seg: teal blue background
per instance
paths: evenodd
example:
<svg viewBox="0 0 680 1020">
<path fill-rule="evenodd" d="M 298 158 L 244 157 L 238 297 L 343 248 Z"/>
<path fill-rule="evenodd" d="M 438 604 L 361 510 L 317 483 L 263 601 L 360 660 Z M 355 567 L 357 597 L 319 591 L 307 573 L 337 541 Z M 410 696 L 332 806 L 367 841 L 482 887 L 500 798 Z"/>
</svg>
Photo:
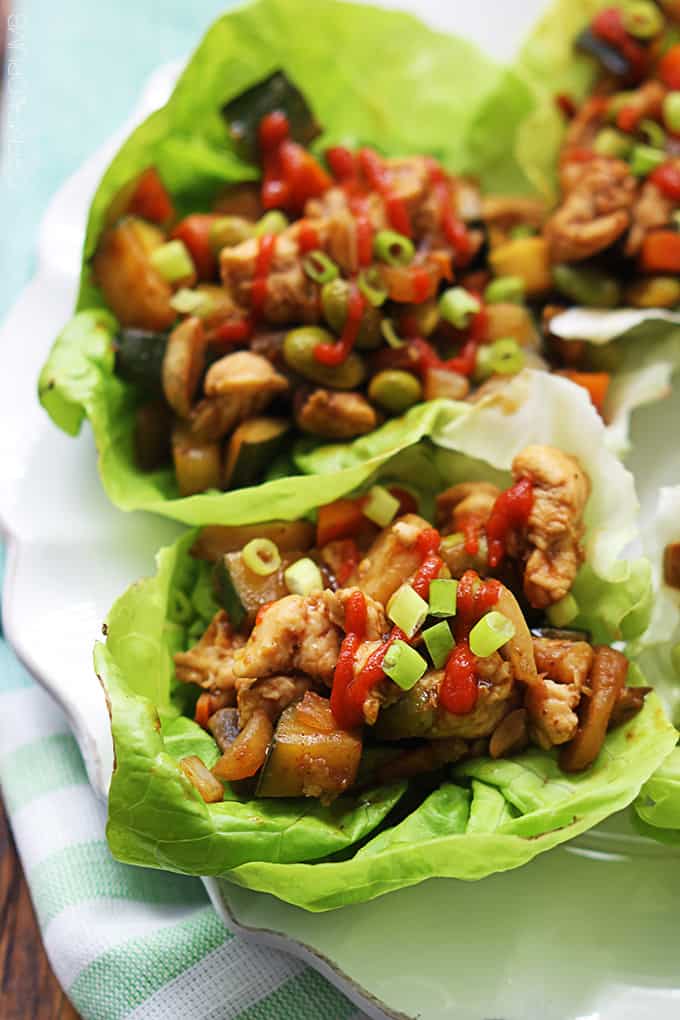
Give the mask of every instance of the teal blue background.
<svg viewBox="0 0 680 1020">
<path fill-rule="evenodd" d="M 22 45 L 9 50 L 13 73 L 4 90 L 6 100 L 13 99 L 12 109 L 6 104 L 3 132 L 3 157 L 0 183 L 0 320 L 6 313 L 33 272 L 37 228 L 48 201 L 66 177 L 126 119 L 147 76 L 160 64 L 189 54 L 214 18 L 231 5 L 230 0 L 16 0 L 12 11 L 21 18 L 21 32 L 9 33 L 9 40 Z M 19 167 L 8 152 L 9 127 L 6 117 L 12 113 L 13 151 L 21 153 Z"/>
</svg>

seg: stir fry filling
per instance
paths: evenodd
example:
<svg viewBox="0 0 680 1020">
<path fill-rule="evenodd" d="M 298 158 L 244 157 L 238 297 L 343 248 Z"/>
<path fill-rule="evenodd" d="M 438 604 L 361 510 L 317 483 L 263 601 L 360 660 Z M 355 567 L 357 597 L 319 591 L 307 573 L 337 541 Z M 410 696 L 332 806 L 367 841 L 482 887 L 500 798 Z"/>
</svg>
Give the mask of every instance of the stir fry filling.
<svg viewBox="0 0 680 1020">
<path fill-rule="evenodd" d="M 279 522 L 247 528 L 215 526 L 203 529 L 193 551 L 212 572 L 215 595 L 222 606 L 195 646 L 174 656 L 177 680 L 200 688 L 194 719 L 213 734 L 223 755 L 202 783 L 196 761 L 184 768 L 207 800 L 217 793 L 214 781 L 253 782 L 257 797 L 310 796 L 329 802 L 349 789 L 432 772 L 467 756 L 508 756 L 530 746 L 559 749 L 559 763 L 566 772 L 584 770 L 597 758 L 608 728 L 630 718 L 642 706 L 647 688 L 626 687 L 627 659 L 608 646 L 592 646 L 586 632 L 562 629 L 580 613 L 571 589 L 583 556 L 581 541 L 589 481 L 576 459 L 552 447 L 529 446 L 514 458 L 513 483 L 505 492 L 485 482 L 461 483 L 439 494 L 436 527 L 420 516 L 411 493 L 376 485 L 366 494 L 320 507 L 316 524 Z"/>
<path fill-rule="evenodd" d="M 149 167 L 114 199 L 93 262 L 93 275 L 121 327 L 116 344 L 116 371 L 138 395 L 134 450 L 139 468 L 151 471 L 173 463 L 180 494 L 241 487 L 276 475 L 277 460 L 295 431 L 324 439 L 353 439 L 422 401 L 438 398 L 465 400 L 498 386 L 526 365 L 557 371 L 584 387 L 603 415 L 616 351 L 551 334 L 551 321 L 569 305 L 671 308 L 680 304 L 680 69 L 679 12 L 673 0 L 659 5 L 644 0 L 603 10 L 576 42 L 601 68 L 591 94 L 580 106 L 567 96 L 556 97 L 569 125 L 559 159 L 560 199 L 552 211 L 538 198 L 481 194 L 476 182 L 453 175 L 428 154 L 388 158 L 370 148 L 310 148 L 320 131 L 303 96 L 280 71 L 228 102 L 221 113 L 241 157 L 259 166 L 262 181 L 234 186 L 218 196 L 211 209 L 180 217 L 156 167 Z"/>
</svg>

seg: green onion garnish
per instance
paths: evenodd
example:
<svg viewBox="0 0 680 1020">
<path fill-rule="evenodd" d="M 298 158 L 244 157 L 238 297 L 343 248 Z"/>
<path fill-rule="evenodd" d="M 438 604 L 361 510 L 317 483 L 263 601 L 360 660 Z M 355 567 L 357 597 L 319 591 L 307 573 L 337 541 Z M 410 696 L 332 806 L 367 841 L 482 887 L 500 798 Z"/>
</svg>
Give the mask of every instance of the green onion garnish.
<svg viewBox="0 0 680 1020">
<path fill-rule="evenodd" d="M 255 237 L 259 237 L 267 235 L 277 235 L 283 232 L 289 225 L 288 219 L 285 214 L 278 210 L 271 210 L 266 213 L 255 223 L 253 233 Z"/>
<path fill-rule="evenodd" d="M 384 286 L 379 270 L 377 266 L 372 266 L 360 271 L 357 282 L 359 289 L 368 302 L 374 307 L 379 307 L 387 300 L 388 294 L 388 289 Z"/>
<path fill-rule="evenodd" d="M 374 253 L 378 259 L 390 265 L 404 265 L 412 261 L 415 253 L 414 245 L 409 238 L 393 230 L 380 230 L 374 238 Z"/>
<path fill-rule="evenodd" d="M 166 281 L 173 283 L 193 275 L 194 271 L 194 264 L 186 247 L 181 240 L 177 239 L 163 244 L 153 250 L 149 256 L 151 264 Z"/>
<path fill-rule="evenodd" d="M 508 275 L 495 278 L 486 287 L 484 293 L 484 300 L 486 304 L 503 303 L 515 303 L 519 304 L 523 303 L 525 293 L 524 282 L 521 277 Z"/>
<path fill-rule="evenodd" d="M 394 349 L 402 348 L 406 345 L 406 341 L 400 338 L 396 332 L 393 322 L 390 318 L 383 318 L 381 324 L 381 331 L 389 346 Z"/>
<path fill-rule="evenodd" d="M 454 548 L 465 543 L 465 535 L 461 532 L 456 532 L 448 535 L 443 538 L 441 544 L 441 548 L 446 549 Z"/>
<path fill-rule="evenodd" d="M 435 668 L 438 669 L 442 668 L 446 662 L 455 644 L 448 622 L 442 621 L 423 631 L 423 638 Z"/>
<path fill-rule="evenodd" d="M 475 368 L 475 378 L 484 379 L 494 374 L 513 375 L 517 373 L 524 367 L 525 357 L 521 348 L 513 338 L 503 338 L 489 345 L 480 345 L 477 350 L 477 356 Z"/>
<path fill-rule="evenodd" d="M 461 329 L 465 328 L 469 323 L 471 316 L 479 311 L 481 306 L 479 300 L 463 287 L 454 287 L 446 290 L 439 300 L 439 310 L 442 317 L 456 328 Z"/>
<path fill-rule="evenodd" d="M 668 130 L 674 134 L 680 134 L 680 90 L 674 90 L 667 93 L 664 99 L 662 108 L 664 122 Z"/>
<path fill-rule="evenodd" d="M 598 155 L 615 158 L 624 158 L 629 154 L 633 146 L 631 137 L 611 127 L 605 127 L 598 132 L 593 143 L 593 149 Z"/>
<path fill-rule="evenodd" d="M 470 650 L 479 657 L 487 657 L 504 645 L 514 636 L 515 630 L 513 623 L 500 612 L 493 610 L 482 617 L 475 625 L 470 632 L 469 639 Z"/>
<path fill-rule="evenodd" d="M 386 653 L 383 662 L 383 669 L 386 675 L 403 690 L 410 690 L 424 674 L 427 668 L 427 663 L 417 651 L 403 641 L 397 640 L 391 644 Z"/>
<path fill-rule="evenodd" d="M 430 582 L 429 595 L 429 614 L 436 617 L 447 617 L 456 615 L 456 605 L 458 585 L 458 580 L 442 578 L 436 578 Z M 458 536 L 446 536 L 450 539 Z"/>
<path fill-rule="evenodd" d="M 666 133 L 660 124 L 650 119 L 645 118 L 640 121 L 638 129 L 650 146 L 660 149 L 664 148 L 666 144 Z"/>
<path fill-rule="evenodd" d="M 184 592 L 179 589 L 175 589 L 170 596 L 167 612 L 168 617 L 172 622 L 180 624 L 185 624 L 194 618 L 195 612 L 193 607 L 189 598 Z"/>
<path fill-rule="evenodd" d="M 405 633 L 408 638 L 413 636 L 426 619 L 429 611 L 428 603 L 424 601 L 410 585 L 404 583 L 392 596 L 387 605 L 387 615 L 391 621 Z"/>
<path fill-rule="evenodd" d="M 193 315 L 205 315 L 213 303 L 208 295 L 199 291 L 193 290 L 186 288 L 180 288 L 173 296 L 170 301 L 171 307 L 180 314 Z"/>
<path fill-rule="evenodd" d="M 577 601 L 571 594 L 568 594 L 560 600 L 549 607 L 546 612 L 548 619 L 553 626 L 559 628 L 564 627 L 574 620 L 579 613 L 579 609 Z"/>
<path fill-rule="evenodd" d="M 305 557 L 297 561 L 287 568 L 284 573 L 284 578 L 287 588 L 291 593 L 305 596 L 323 590 L 324 585 L 320 569 L 316 563 L 309 558 Z"/>
<path fill-rule="evenodd" d="M 310 252 L 303 258 L 302 263 L 303 268 L 306 275 L 316 282 L 322 284 L 330 282 L 339 276 L 339 270 L 337 265 L 326 253 L 321 250 L 315 250 Z"/>
<path fill-rule="evenodd" d="M 275 572 L 281 566 L 281 558 L 278 548 L 275 543 L 266 538 L 256 538 L 248 542 L 242 551 L 242 558 L 246 567 L 260 576 L 267 576 Z"/>
<path fill-rule="evenodd" d="M 242 217 L 234 216 L 220 217 L 212 223 L 209 232 L 209 242 L 213 251 L 217 256 L 224 247 L 233 247 L 254 236 L 255 225 Z"/>
<path fill-rule="evenodd" d="M 387 489 L 379 485 L 375 485 L 370 490 L 362 511 L 363 515 L 381 527 L 386 527 L 394 518 L 399 508 L 399 500 L 392 495 Z"/>
<path fill-rule="evenodd" d="M 641 177 L 646 176 L 663 163 L 667 158 L 664 151 L 647 145 L 638 145 L 633 148 L 630 160 L 630 170 L 633 175 Z"/>
</svg>

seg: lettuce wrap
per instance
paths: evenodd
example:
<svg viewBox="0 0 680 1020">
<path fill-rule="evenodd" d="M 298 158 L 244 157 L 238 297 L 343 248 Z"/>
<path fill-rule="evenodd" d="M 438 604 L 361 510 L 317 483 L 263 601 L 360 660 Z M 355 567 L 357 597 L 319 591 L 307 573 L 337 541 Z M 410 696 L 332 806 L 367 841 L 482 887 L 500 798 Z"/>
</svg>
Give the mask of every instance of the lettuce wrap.
<svg viewBox="0 0 680 1020">
<path fill-rule="evenodd" d="M 633 721 L 609 733 L 595 765 L 578 776 L 560 771 L 555 753 L 533 749 L 506 760 L 475 759 L 453 767 L 446 782 L 418 803 L 407 783 L 400 782 L 337 799 L 329 808 L 309 800 L 244 800 L 231 790 L 223 803 L 206 804 L 181 771 L 178 759 L 194 753 L 209 767 L 220 756 L 213 739 L 182 713 L 192 711 L 187 687 L 175 681 L 171 654 L 188 646 L 214 610 L 206 570 L 188 555 L 195 531 L 158 555 L 158 574 L 133 586 L 114 606 L 107 621 L 107 642 L 95 648 L 95 665 L 109 698 L 116 760 L 109 801 L 108 840 L 114 856 L 122 861 L 192 874 L 213 875 L 270 893 L 309 910 L 324 910 L 367 900 L 437 875 L 472 880 L 526 863 L 539 853 L 573 837 L 629 804 L 674 746 L 677 735 L 653 693 Z M 602 443 L 603 425 L 583 393 L 560 378 L 528 373 L 514 382 L 514 392 L 460 408 L 457 420 L 440 428 L 436 407 L 415 408 L 407 417 L 412 436 L 422 436 L 394 457 L 374 455 L 382 430 L 355 443 L 322 451 L 327 463 L 313 466 L 331 470 L 322 487 L 312 478 L 299 478 L 295 513 L 293 489 L 286 505 L 290 517 L 307 513 L 314 505 L 305 486 L 315 484 L 318 503 L 356 488 L 362 472 L 418 490 L 425 512 L 434 494 L 457 480 L 486 479 L 506 485 L 513 455 L 536 438 L 576 455 L 593 482 L 586 518 L 585 559 L 573 589 L 581 613 L 573 625 L 590 629 L 595 641 L 633 640 L 647 628 L 651 607 L 650 569 L 646 560 L 630 562 L 617 558 L 633 534 L 637 506 L 632 477 Z M 260 487 L 261 505 L 239 513 L 240 522 L 277 516 L 271 485 Z M 179 624 L 173 606 L 193 606 Z"/>
<path fill-rule="evenodd" d="M 180 214 L 205 208 L 224 185 L 255 179 L 258 171 L 239 157 L 220 114 L 221 105 L 276 68 L 287 70 L 309 100 L 324 132 L 314 145 L 317 152 L 332 144 L 370 143 L 386 154 L 431 153 L 453 172 L 476 174 L 485 188 L 508 192 L 549 191 L 564 125 L 552 102 L 556 90 L 584 96 L 594 75 L 593 65 L 572 52 L 572 38 L 602 3 L 560 0 L 545 16 L 510 69 L 498 68 L 467 42 L 434 32 L 410 15 L 335 2 L 311 6 L 300 0 L 257 0 L 222 17 L 210 29 L 187 66 L 166 106 L 152 115 L 130 136 L 108 168 L 93 200 L 88 221 L 76 313 L 56 341 L 39 379 L 40 400 L 57 425 L 73 436 L 88 417 L 96 437 L 101 478 L 108 495 L 120 508 L 156 511 L 189 524 L 228 521 L 243 497 L 241 493 L 180 498 L 171 468 L 144 474 L 134 465 L 133 450 L 134 391 L 114 374 L 113 340 L 118 328 L 93 281 L 91 263 L 111 201 L 124 185 L 151 163 L 158 168 Z M 642 326 L 641 362 L 612 386 L 613 445 L 625 450 L 628 419 L 631 409 L 664 393 L 677 360 L 674 347 L 668 370 L 646 367 L 658 357 Z M 306 23 L 304 46 L 296 41 L 301 17 Z M 378 47 L 383 57 L 377 64 L 373 56 Z M 448 407 L 453 421 L 458 411 Z"/>
</svg>

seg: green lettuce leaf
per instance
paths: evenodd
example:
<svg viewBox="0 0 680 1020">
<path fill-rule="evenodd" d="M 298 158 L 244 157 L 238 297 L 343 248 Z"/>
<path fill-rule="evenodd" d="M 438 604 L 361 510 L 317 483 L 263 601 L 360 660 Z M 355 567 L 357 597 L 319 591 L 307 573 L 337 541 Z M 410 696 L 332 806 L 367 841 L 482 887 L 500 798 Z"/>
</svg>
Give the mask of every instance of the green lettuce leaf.
<svg viewBox="0 0 680 1020">
<path fill-rule="evenodd" d="M 596 764 L 583 776 L 561 774 L 554 755 L 535 750 L 503 763 L 480 760 L 452 770 L 451 779 L 414 808 L 404 783 L 338 799 L 329 809 L 305 800 L 253 800 L 233 789 L 222 804 L 206 805 L 180 772 L 179 756 L 194 753 L 209 765 L 216 753 L 205 733 L 178 713 L 183 706 L 191 715 L 191 689 L 174 681 L 170 652 L 187 646 L 203 601 L 205 567 L 189 558 L 193 532 L 159 554 L 157 575 L 133 586 L 110 611 L 106 645 L 97 645 L 94 662 L 110 699 L 116 760 L 109 801 L 108 839 L 114 856 L 124 861 L 191 873 L 215 875 L 272 893 L 313 911 L 371 898 L 436 875 L 473 879 L 523 864 L 536 854 L 578 834 L 631 802 L 674 745 L 677 735 L 654 697 L 648 698 L 644 710 L 628 725 L 609 734 Z M 389 459 L 378 433 L 355 444 L 326 449 L 327 467 L 347 476 L 369 464 L 378 478 L 412 486 L 429 499 L 442 487 L 467 478 L 507 480 L 513 454 L 541 431 L 546 442 L 563 441 L 594 474 L 586 537 L 588 559 L 578 580 L 582 624 L 605 639 L 645 630 L 649 569 L 614 558 L 630 537 L 636 506 L 631 476 L 601 442 L 603 426 L 582 393 L 555 376 L 536 385 L 531 373 L 512 384 L 514 414 L 496 396 L 463 408 L 452 418 L 448 406 L 421 408 L 407 416 L 412 431 L 422 432 L 421 417 L 429 414 L 428 427 L 446 432 L 447 450 L 425 439 Z M 317 499 L 326 499 L 330 474 L 317 489 Z M 299 507 L 308 507 L 308 495 L 298 492 Z M 490 441 L 502 425 L 503 442 Z M 468 415 L 470 427 L 456 428 Z"/>
</svg>

